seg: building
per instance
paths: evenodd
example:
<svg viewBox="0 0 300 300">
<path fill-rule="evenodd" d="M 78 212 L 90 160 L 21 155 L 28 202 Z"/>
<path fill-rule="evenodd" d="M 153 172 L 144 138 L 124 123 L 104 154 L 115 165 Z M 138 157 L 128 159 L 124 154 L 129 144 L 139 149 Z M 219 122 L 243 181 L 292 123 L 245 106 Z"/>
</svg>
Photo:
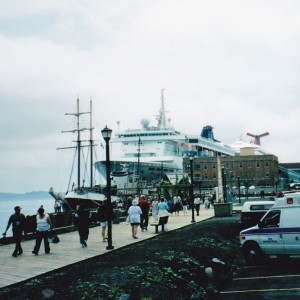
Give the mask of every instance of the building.
<svg viewBox="0 0 300 300">
<path fill-rule="evenodd" d="M 219 156 L 220 161 L 220 165 L 224 167 L 224 174 L 226 174 L 226 185 L 231 187 L 240 185 L 247 188 L 251 186 L 264 186 L 275 187 L 278 183 L 278 159 L 275 155 L 269 154 L 265 154 L 255 155 L 252 148 L 245 148 L 240 151 L 240 156 Z M 217 166 L 217 157 L 194 157 L 192 161 L 193 163 L 193 177 L 195 186 L 200 186 L 205 189 L 210 189 L 217 186 L 218 171 Z M 183 162 L 183 169 L 185 173 L 190 173 L 191 162 L 190 158 L 186 157 Z"/>
</svg>

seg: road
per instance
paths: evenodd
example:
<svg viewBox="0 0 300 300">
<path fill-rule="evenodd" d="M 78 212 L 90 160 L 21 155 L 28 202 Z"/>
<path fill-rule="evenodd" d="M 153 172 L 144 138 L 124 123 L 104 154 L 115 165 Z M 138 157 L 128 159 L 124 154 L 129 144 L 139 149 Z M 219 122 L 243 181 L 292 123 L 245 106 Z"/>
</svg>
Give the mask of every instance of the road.
<svg viewBox="0 0 300 300">
<path fill-rule="evenodd" d="M 220 293 L 218 299 L 230 300 L 245 299 L 253 299 L 257 300 L 262 299 L 300 299 L 300 257 L 295 257 L 280 259 L 273 257 L 266 261 L 263 265 L 252 265 L 254 266 L 244 265 L 239 268 L 230 286 L 229 286 Z"/>
</svg>

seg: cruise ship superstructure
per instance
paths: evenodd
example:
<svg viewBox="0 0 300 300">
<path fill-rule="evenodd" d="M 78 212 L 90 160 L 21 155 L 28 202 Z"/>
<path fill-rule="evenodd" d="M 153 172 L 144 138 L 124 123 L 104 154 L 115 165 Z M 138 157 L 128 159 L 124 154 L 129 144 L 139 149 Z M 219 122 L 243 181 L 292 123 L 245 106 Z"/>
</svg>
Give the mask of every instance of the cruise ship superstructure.
<svg viewBox="0 0 300 300">
<path fill-rule="evenodd" d="M 236 155 L 236 153 L 233 149 L 214 139 L 211 126 L 207 126 L 203 128 L 201 135 L 189 135 L 176 130 L 170 125 L 166 117 L 166 113 L 164 103 L 164 95 L 162 89 L 161 102 L 161 107 L 157 119 L 157 126 L 150 126 L 150 122 L 144 118 L 141 122 L 141 128 L 116 133 L 114 138 L 110 140 L 111 156 L 111 167 L 113 180 L 113 184 L 116 184 L 119 190 L 132 188 L 138 184 L 150 185 L 161 180 L 166 173 L 181 173 L 183 170 L 183 157 L 192 154 L 196 156 Z M 95 162 L 95 167 L 99 172 L 102 183 L 106 184 L 106 163 L 104 160 Z"/>
</svg>

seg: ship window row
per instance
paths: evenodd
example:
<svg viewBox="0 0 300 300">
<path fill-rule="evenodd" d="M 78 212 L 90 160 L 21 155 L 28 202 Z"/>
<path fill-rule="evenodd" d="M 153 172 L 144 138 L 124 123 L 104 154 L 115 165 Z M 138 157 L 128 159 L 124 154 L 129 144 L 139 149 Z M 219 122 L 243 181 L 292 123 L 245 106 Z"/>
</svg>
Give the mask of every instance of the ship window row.
<svg viewBox="0 0 300 300">
<path fill-rule="evenodd" d="M 263 163 L 259 161 L 255 162 L 233 162 L 227 163 L 229 162 L 223 163 L 220 164 L 225 166 L 225 169 L 234 169 L 235 167 L 236 166 L 240 168 L 241 169 L 246 167 L 247 168 L 252 169 L 254 165 L 257 168 L 259 168 L 264 165 L 267 169 L 270 165 L 268 161 L 267 161 Z M 214 162 L 212 163 L 194 163 L 194 165 L 193 165 L 195 170 L 200 170 L 202 167 L 205 171 L 206 170 L 210 168 L 216 169 L 217 168 L 217 164 Z M 187 167 L 190 168 L 190 166 Z"/>
<path fill-rule="evenodd" d="M 241 174 L 243 173 L 238 174 L 238 176 L 236 176 L 232 175 L 231 178 L 232 179 L 239 176 L 241 178 L 254 179 L 256 175 L 256 178 L 261 178 L 262 174 L 259 173 L 255 174 L 253 174 L 249 172 L 250 173 Z M 204 179 L 215 179 L 217 178 L 217 174 L 215 173 L 211 174 L 205 173 L 203 176 Z M 270 176 L 269 172 L 266 172 L 265 174 L 265 178 L 269 178 Z M 197 179 L 200 180 L 201 180 L 201 176 L 197 175 Z M 230 178 L 226 178 L 229 180 L 230 182 Z M 196 179 L 196 174 L 195 177 Z"/>
<path fill-rule="evenodd" d="M 162 133 L 146 133 L 136 134 L 132 134 L 120 135 L 120 137 L 130 138 L 133 137 L 150 136 L 162 136 L 175 135 L 174 133 L 170 133 L 164 132 Z"/>
</svg>

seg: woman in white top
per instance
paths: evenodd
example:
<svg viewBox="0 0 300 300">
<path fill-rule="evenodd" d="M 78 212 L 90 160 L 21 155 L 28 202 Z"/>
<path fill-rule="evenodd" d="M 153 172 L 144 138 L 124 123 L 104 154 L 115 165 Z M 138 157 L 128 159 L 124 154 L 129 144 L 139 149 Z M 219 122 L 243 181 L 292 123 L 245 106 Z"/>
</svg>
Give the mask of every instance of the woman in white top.
<svg viewBox="0 0 300 300">
<path fill-rule="evenodd" d="M 48 239 L 49 237 L 49 230 L 52 226 L 51 221 L 49 215 L 45 213 L 43 208 L 39 208 L 37 217 L 36 218 L 37 225 L 36 232 L 36 243 L 33 251 L 32 252 L 33 254 L 38 255 L 38 254 L 42 240 L 44 239 L 44 243 L 45 253 L 48 254 L 50 253 L 50 248 Z"/>
<path fill-rule="evenodd" d="M 142 212 L 140 207 L 138 205 L 138 199 L 137 201 L 136 199 L 132 201 L 132 206 L 130 206 L 128 210 L 129 222 L 131 224 L 132 228 L 132 237 L 135 239 L 139 238 L 137 236 L 138 226 L 140 225 L 141 217 Z"/>
<path fill-rule="evenodd" d="M 158 220 L 158 212 L 157 208 L 158 204 L 157 198 L 154 196 L 153 200 L 151 204 L 151 208 L 153 219 L 154 217 L 154 222 L 157 222 Z"/>
</svg>

